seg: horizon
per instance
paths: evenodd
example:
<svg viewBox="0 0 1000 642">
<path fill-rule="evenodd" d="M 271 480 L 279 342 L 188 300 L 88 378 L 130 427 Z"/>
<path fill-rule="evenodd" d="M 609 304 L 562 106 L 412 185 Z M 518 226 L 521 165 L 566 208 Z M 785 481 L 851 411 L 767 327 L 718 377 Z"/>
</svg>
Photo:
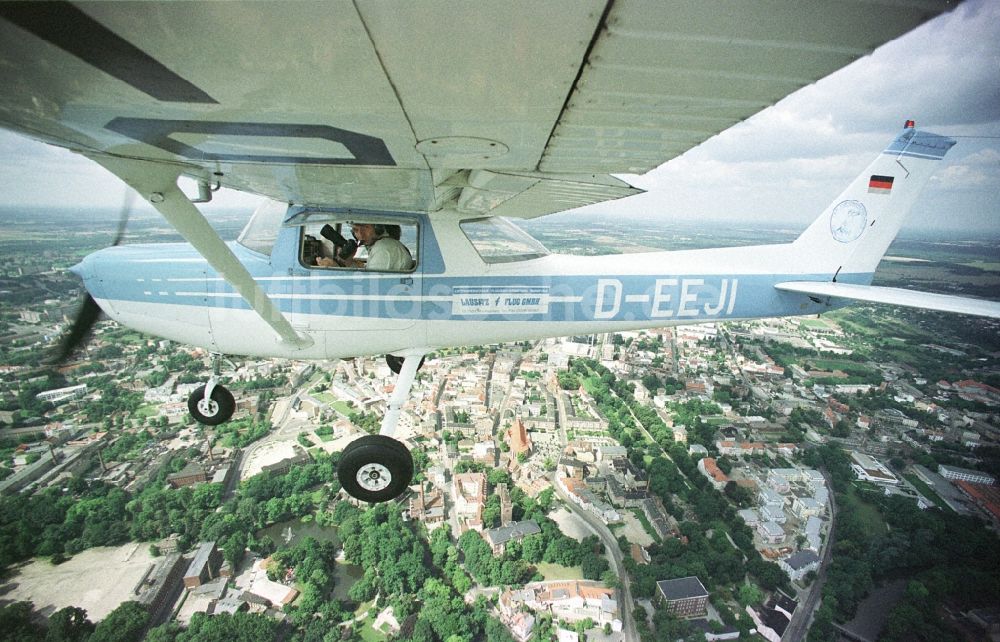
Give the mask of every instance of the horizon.
<svg viewBox="0 0 1000 642">
<path fill-rule="evenodd" d="M 523 227 L 544 226 L 557 226 L 571 230 L 576 229 L 583 233 L 586 225 L 620 225 L 624 222 L 666 228 L 696 229 L 707 233 L 720 230 L 744 232 L 753 232 L 755 227 L 770 232 L 795 235 L 805 230 L 811 221 L 801 223 L 784 219 L 748 220 L 742 217 L 702 219 L 682 214 L 665 214 L 658 216 L 623 213 L 603 213 L 591 211 L 595 206 L 590 206 L 587 211 L 570 210 L 546 216 L 527 219 L 510 219 Z M 0 204 L 0 225 L 14 222 L 21 223 L 18 215 L 45 213 L 56 218 L 69 218 L 79 221 L 81 217 L 89 218 L 95 223 L 107 223 L 109 231 L 117 226 L 122 209 L 107 207 L 91 207 L 77 208 L 54 206 L 17 206 Z M 1000 240 L 1000 229 L 974 230 L 963 227 L 922 227 L 904 225 L 895 240 L 932 241 L 943 237 L 950 241 L 991 242 Z M 247 221 L 254 210 L 248 207 L 223 206 L 208 209 L 204 213 L 208 221 L 219 221 L 242 217 Z M 168 226 L 168 222 L 151 207 L 141 207 L 129 212 L 129 221 L 159 221 Z"/>
</svg>

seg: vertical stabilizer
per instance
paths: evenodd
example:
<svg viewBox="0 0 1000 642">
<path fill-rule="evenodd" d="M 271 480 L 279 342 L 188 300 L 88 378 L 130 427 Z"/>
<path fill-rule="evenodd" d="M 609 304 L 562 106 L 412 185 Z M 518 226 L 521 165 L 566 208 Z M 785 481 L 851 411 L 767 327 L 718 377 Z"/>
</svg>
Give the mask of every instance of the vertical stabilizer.
<svg viewBox="0 0 1000 642">
<path fill-rule="evenodd" d="M 913 121 L 908 121 L 904 129 L 866 170 L 854 180 L 851 184 L 793 244 L 794 255 L 805 271 L 816 274 L 829 274 L 832 280 L 848 283 L 870 283 L 875 269 L 898 232 L 904 219 L 916 201 L 920 192 L 941 159 L 956 142 L 951 138 L 914 129 Z"/>
</svg>

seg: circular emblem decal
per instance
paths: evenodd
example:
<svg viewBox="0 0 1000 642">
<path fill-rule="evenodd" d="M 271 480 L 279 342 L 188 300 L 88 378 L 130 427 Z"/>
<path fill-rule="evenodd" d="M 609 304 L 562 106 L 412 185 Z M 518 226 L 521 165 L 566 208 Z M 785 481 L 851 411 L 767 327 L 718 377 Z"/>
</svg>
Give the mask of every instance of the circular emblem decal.
<svg viewBox="0 0 1000 642">
<path fill-rule="evenodd" d="M 867 221 L 867 210 L 861 202 L 854 200 L 847 200 L 836 205 L 832 212 L 830 220 L 830 227 L 833 238 L 841 243 L 849 243 L 859 238 L 864 231 Z"/>
</svg>

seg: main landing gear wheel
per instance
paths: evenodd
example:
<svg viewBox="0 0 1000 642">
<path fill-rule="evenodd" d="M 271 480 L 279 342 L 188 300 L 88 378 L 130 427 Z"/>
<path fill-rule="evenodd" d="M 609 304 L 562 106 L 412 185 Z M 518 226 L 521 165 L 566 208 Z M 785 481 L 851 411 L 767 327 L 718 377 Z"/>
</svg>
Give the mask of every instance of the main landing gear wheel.
<svg viewBox="0 0 1000 642">
<path fill-rule="evenodd" d="M 215 385 L 210 397 L 206 400 L 205 395 L 206 386 L 199 386 L 188 398 L 188 409 L 192 416 L 200 423 L 214 426 L 228 421 L 232 416 L 235 410 L 235 401 L 233 395 L 224 387 L 220 385 Z"/>
<path fill-rule="evenodd" d="M 338 467 L 338 478 L 343 488 L 353 497 L 361 501 L 372 503 L 379 503 L 389 501 L 399 496 L 409 486 L 413 473 L 413 461 L 409 450 L 400 442 L 390 437 L 381 435 L 366 435 L 354 441 L 344 449 Z"/>
<path fill-rule="evenodd" d="M 399 375 L 404 361 L 404 357 L 400 357 L 390 354 L 386 354 L 385 357 L 386 362 L 390 369 L 394 374 Z M 417 371 L 422 367 L 425 361 L 425 357 L 422 357 L 417 367 Z"/>
</svg>

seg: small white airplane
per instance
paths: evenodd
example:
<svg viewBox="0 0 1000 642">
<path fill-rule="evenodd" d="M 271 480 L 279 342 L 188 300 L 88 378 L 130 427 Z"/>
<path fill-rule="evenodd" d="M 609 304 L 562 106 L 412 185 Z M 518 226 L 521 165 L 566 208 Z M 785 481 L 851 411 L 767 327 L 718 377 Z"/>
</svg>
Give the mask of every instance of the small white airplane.
<svg viewBox="0 0 1000 642">
<path fill-rule="evenodd" d="M 535 217 L 638 192 L 609 173 L 646 171 L 929 18 L 947 3 L 888 4 L 883 12 L 843 3 L 751 5 L 700 3 L 564 2 L 492 5 L 441 2 L 143 3 L 124 10 L 112 3 L 0 3 L 0 78 L 8 89 L 0 99 L 0 125 L 84 154 L 122 178 L 177 228 L 189 243 L 116 246 L 92 254 L 74 268 L 92 297 L 65 348 L 70 351 L 100 310 L 123 325 L 222 354 L 318 359 L 384 354 L 399 376 L 379 435 L 363 436 L 345 449 L 337 472 L 345 491 L 366 502 L 388 501 L 402 493 L 412 477 L 412 458 L 392 432 L 424 355 L 444 347 L 740 319 L 819 313 L 857 299 L 999 317 L 1000 305 L 991 302 L 870 286 L 873 273 L 933 169 L 956 141 L 916 129 L 911 121 L 799 238 L 790 244 L 594 257 L 554 255 L 503 217 Z M 223 243 L 196 208 L 219 184 L 268 196 L 235 243 Z M 234 398 L 213 378 L 188 401 L 192 415 L 205 424 L 219 424 L 232 416 Z M 191 200 L 176 185 L 181 175 L 197 179 L 201 198 Z"/>
</svg>

